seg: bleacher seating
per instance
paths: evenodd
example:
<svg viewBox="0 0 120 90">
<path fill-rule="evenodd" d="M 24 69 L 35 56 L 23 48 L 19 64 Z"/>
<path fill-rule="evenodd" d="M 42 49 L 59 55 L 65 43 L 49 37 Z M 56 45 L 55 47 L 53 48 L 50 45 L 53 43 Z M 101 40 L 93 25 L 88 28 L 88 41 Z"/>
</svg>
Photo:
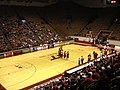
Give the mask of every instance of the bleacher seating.
<svg viewBox="0 0 120 90">
<path fill-rule="evenodd" d="M 82 35 L 84 36 L 89 30 L 93 32 L 93 36 L 96 36 L 99 32 L 101 30 L 108 30 L 113 31 L 111 37 L 120 38 L 120 27 L 118 23 L 111 24 L 111 21 L 114 16 L 118 11 L 115 8 L 111 9 L 112 8 L 106 9 L 98 9 L 88 8 L 82 7 L 78 5 L 69 3 L 68 5 L 64 4 L 53 5 L 53 6 L 43 8 L 21 7 L 1 6 L 0 11 L 0 52 L 4 52 L 12 50 L 16 50 L 19 49 L 32 47 L 36 46 L 40 46 L 42 44 L 51 44 L 51 43 L 60 41 L 63 39 L 59 36 L 62 34 L 65 38 L 69 35 Z M 37 90 L 41 88 L 46 88 L 44 89 L 48 90 L 48 88 L 53 88 L 50 90 L 56 90 L 54 89 L 59 88 L 61 90 L 89 90 L 87 89 L 92 90 L 96 89 L 103 90 L 107 89 L 112 90 L 112 88 L 119 88 L 120 90 L 120 86 L 115 82 L 119 82 L 119 70 L 118 65 L 114 64 L 119 62 L 120 58 L 120 55 L 118 55 L 119 58 L 113 57 L 116 61 L 112 60 L 112 62 L 111 63 L 111 58 L 107 61 L 102 60 L 98 62 L 93 65 L 86 67 L 83 69 L 69 75 L 65 73 L 64 74 L 66 75 L 64 75 L 58 79 L 58 77 L 56 80 L 50 81 L 41 85 L 36 86 L 30 89 L 31 90 Z M 101 87 L 99 86 L 104 84 L 103 83 L 110 87 Z M 96 72 L 99 77 L 95 77 L 92 75 Z M 112 77 L 108 75 L 112 73 Z M 107 81 L 108 83 L 104 82 Z M 111 72 L 108 71 L 110 70 Z"/>
<path fill-rule="evenodd" d="M 54 31 L 52 31 L 50 27 L 48 27 L 46 23 L 42 25 L 41 25 L 39 16 L 37 17 L 36 17 L 37 15 L 32 14 L 32 11 L 29 9 L 28 8 L 26 9 L 31 11 L 28 11 L 27 13 L 28 13 L 32 16 L 31 17 L 30 19 L 28 14 L 27 14 L 26 15 L 26 10 L 21 10 L 24 8 L 18 8 L 14 11 L 14 8 L 10 8 L 10 10 L 8 10 L 16 15 L 12 16 L 13 15 L 9 13 L 9 17 L 8 15 L 3 15 L 0 19 L 1 23 L 0 23 L 2 36 L 0 37 L 4 39 L 1 39 L 2 42 L 5 39 L 7 42 L 3 45 L 7 45 L 5 47 L 7 46 L 6 51 L 12 50 L 16 50 L 19 49 L 32 47 L 36 46 L 40 46 L 40 44 L 52 44 L 50 43 L 61 41 L 61 39 L 58 34 Z M 2 12 L 6 13 L 3 10 L 9 9 L 7 8 L 3 8 Z M 21 13 L 17 12 L 20 11 Z M 36 18 L 33 18 L 34 17 Z"/>
<path fill-rule="evenodd" d="M 96 17 L 92 22 L 88 24 L 84 30 L 83 34 L 84 33 L 86 33 L 88 31 L 92 31 L 93 33 L 94 38 L 100 31 L 101 30 L 108 30 L 109 32 L 109 28 L 111 24 L 111 21 L 114 16 L 115 13 L 116 15 L 117 11 L 116 12 L 115 8 L 106 8 L 108 9 L 103 8 L 102 9 L 98 9 L 96 12 Z"/>
<path fill-rule="evenodd" d="M 91 17 L 92 17 L 93 14 L 94 16 L 94 12 L 92 12 L 91 11 L 95 11 L 94 10 L 86 8 L 81 7 L 78 5 L 69 3 L 68 5 L 64 4 L 60 4 L 49 7 L 47 7 L 41 10 L 37 10 L 41 16 L 43 16 L 57 31 L 61 33 L 65 36 L 71 35 L 78 34 L 83 27 L 84 29 L 84 25 L 85 27 L 86 25 Z M 55 8 L 53 7 L 57 7 L 57 9 Z M 42 10 L 42 14 L 41 12 Z M 89 12 L 90 12 L 91 12 L 90 14 Z"/>
<path fill-rule="evenodd" d="M 52 81 L 48 81 L 42 84 L 35 86 L 34 87 L 29 89 L 30 90 L 44 90 L 42 89 L 49 90 L 57 90 L 55 89 L 60 90 L 119 90 L 120 88 L 119 82 L 120 80 L 120 65 L 119 67 L 120 61 L 120 52 L 118 53 L 115 52 L 115 53 L 105 58 L 104 59 L 102 55 L 100 58 L 100 60 L 94 61 L 94 63 L 87 66 L 82 69 L 77 70 L 76 72 L 70 73 L 65 72 L 61 77 L 53 79 Z"/>
</svg>

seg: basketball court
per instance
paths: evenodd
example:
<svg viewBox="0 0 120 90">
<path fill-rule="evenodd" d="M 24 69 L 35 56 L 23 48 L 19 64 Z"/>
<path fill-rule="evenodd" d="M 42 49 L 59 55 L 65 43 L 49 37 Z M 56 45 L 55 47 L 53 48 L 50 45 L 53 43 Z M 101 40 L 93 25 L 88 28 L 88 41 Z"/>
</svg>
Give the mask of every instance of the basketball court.
<svg viewBox="0 0 120 90">
<path fill-rule="evenodd" d="M 25 87 L 29 86 L 35 83 L 42 81 L 51 77 L 59 74 L 64 72 L 65 70 L 69 69 L 78 65 L 78 58 L 82 56 L 84 56 L 85 60 L 86 63 L 87 59 L 87 55 L 90 54 L 92 55 L 92 59 L 93 57 L 93 51 L 95 51 L 99 54 L 100 54 L 100 50 L 96 47 L 88 46 L 83 46 L 73 44 L 69 45 L 63 46 L 63 50 L 65 51 L 69 51 L 70 54 L 69 59 L 57 58 L 59 59 L 51 60 L 52 57 L 50 56 L 54 56 L 56 57 L 58 53 L 58 49 L 59 47 L 49 49 L 35 52 L 25 54 L 11 57 L 2 59 L 0 59 L 0 83 L 8 90 L 16 90 L 21 89 Z"/>
</svg>

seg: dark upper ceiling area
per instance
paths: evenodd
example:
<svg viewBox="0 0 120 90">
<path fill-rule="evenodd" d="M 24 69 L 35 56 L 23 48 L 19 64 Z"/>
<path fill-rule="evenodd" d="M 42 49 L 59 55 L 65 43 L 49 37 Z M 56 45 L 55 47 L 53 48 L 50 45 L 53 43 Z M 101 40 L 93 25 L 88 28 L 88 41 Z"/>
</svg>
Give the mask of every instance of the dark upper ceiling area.
<svg viewBox="0 0 120 90">
<path fill-rule="evenodd" d="M 32 6 L 43 7 L 57 3 L 62 2 L 73 2 L 85 7 L 95 8 L 108 7 L 113 7 L 120 6 L 120 0 L 4 0 L 0 0 L 0 5 L 5 5 L 20 6 Z M 114 3 L 112 3 L 112 1 L 116 2 Z"/>
</svg>

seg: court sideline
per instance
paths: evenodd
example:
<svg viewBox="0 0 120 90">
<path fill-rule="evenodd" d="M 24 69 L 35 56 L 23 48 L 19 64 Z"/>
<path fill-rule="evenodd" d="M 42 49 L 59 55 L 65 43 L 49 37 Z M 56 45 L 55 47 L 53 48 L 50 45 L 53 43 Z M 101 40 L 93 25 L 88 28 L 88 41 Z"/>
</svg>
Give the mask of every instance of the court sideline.
<svg viewBox="0 0 120 90">
<path fill-rule="evenodd" d="M 67 60 L 62 58 L 56 59 L 51 61 L 51 56 L 57 56 L 58 50 L 59 47 L 49 49 L 35 52 L 25 54 L 2 59 L 0 61 L 0 83 L 8 90 L 16 90 L 21 89 L 27 86 L 34 84 L 34 83 L 42 81 L 51 77 L 59 74 L 64 72 L 65 70 L 69 69 L 78 65 L 78 58 L 82 56 L 84 56 L 85 60 L 86 63 L 87 59 L 87 55 L 90 54 L 91 54 L 93 58 L 92 52 L 95 51 L 99 54 L 101 53 L 97 47 L 87 46 L 83 46 L 72 44 L 70 45 L 63 46 L 63 50 L 65 51 L 69 51 L 70 53 L 70 58 Z M 20 66 L 19 65 L 23 67 L 21 68 L 17 67 Z"/>
</svg>

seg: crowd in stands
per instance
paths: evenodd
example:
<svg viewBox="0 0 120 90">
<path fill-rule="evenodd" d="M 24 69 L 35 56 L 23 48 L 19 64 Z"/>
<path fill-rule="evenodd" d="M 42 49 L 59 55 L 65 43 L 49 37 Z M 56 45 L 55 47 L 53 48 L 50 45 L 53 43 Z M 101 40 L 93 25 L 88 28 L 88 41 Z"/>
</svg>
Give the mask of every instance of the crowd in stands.
<svg viewBox="0 0 120 90">
<path fill-rule="evenodd" d="M 71 74 L 64 73 L 63 76 L 60 77 L 56 79 L 52 80 L 40 85 L 34 87 L 29 90 L 120 90 L 120 86 L 118 82 L 120 82 L 120 53 L 115 52 L 113 56 L 111 56 L 101 57 L 99 61 L 94 61 L 94 64 L 92 64 L 88 66 L 83 69 Z M 12 50 L 16 50 L 20 49 L 33 47 L 35 46 L 39 46 L 42 44 L 51 44 L 55 42 L 61 41 L 61 39 L 57 33 L 52 31 L 51 29 L 47 27 L 47 24 L 42 25 L 25 19 L 23 23 L 22 19 L 21 21 L 16 15 L 16 19 L 11 16 L 2 15 L 4 16 L 0 17 L 0 53 Z M 95 35 L 102 29 L 112 30 L 114 34 L 115 30 L 115 29 L 112 25 L 110 29 L 109 27 L 110 21 L 113 16 L 114 13 L 110 13 L 114 11 L 115 10 L 111 10 L 109 14 L 111 14 L 110 16 L 109 16 L 105 9 L 102 13 L 101 16 L 97 14 L 95 18 L 93 18 L 92 22 L 88 23 L 90 17 L 91 18 L 95 14 L 98 12 L 101 13 L 101 11 L 94 10 L 90 9 L 88 10 L 83 8 L 82 7 L 81 12 L 78 6 L 78 9 L 76 6 L 73 10 L 69 10 L 71 11 L 71 17 L 67 18 L 69 22 L 71 19 L 69 27 L 72 27 L 69 29 L 65 27 L 67 27 L 66 22 L 66 18 L 64 18 L 68 13 L 64 13 L 64 17 L 62 12 L 67 12 L 60 8 L 60 10 L 55 9 L 60 14 L 59 16 L 58 13 L 51 12 L 53 13 L 50 13 L 55 15 L 50 15 L 49 8 L 47 11 L 43 9 L 43 11 L 48 18 L 51 16 L 52 20 L 51 18 L 50 20 L 55 23 L 52 23 L 54 28 L 54 26 L 58 27 L 56 29 L 60 30 L 66 35 L 76 34 L 76 29 L 79 34 L 79 30 L 83 29 L 82 33 L 80 32 L 82 34 L 86 34 L 87 31 L 93 31 L 93 35 L 94 34 L 96 30 L 97 32 Z M 118 33 L 117 36 L 120 36 L 117 30 L 115 34 Z M 96 11 L 96 13 L 95 13 L 91 11 Z M 118 24 L 118 29 L 120 29 L 119 26 Z M 64 5 L 63 8 L 65 8 Z M 88 13 L 91 12 L 93 13 Z"/>
<path fill-rule="evenodd" d="M 58 33 L 56 33 L 57 31 L 58 32 L 64 36 L 73 35 L 85 36 L 88 33 L 86 32 L 92 31 L 92 37 L 95 37 L 100 31 L 101 30 L 108 30 L 112 31 L 111 38 L 119 38 L 119 36 L 120 36 L 118 32 L 119 28 L 119 25 L 115 23 L 111 24 L 111 20 L 116 16 L 114 14 L 118 13 L 119 7 L 118 9 L 112 8 L 114 9 L 101 9 L 95 10 L 97 9 L 91 9 L 78 6 L 75 5 L 77 4 L 71 4 L 65 7 L 62 6 L 64 5 L 59 4 L 61 5 L 56 5 L 49 8 L 29 8 L 31 9 L 24 7 L 15 7 L 16 9 L 9 13 L 6 13 L 9 15 L 4 15 L 6 10 L 4 12 L 4 9 L 8 9 L 7 7 L 0 10 L 2 11 L 0 15 L 0 39 L 1 43 L 0 47 L 0 52 L 2 52 L 19 49 L 23 48 L 27 48 L 33 46 L 38 46 L 41 44 L 49 44 L 55 42 L 60 41 L 60 39 Z M 44 19 L 49 21 L 46 22 L 48 22 L 47 25 L 40 17 L 46 18 Z M 47 27 L 49 26 L 53 27 L 56 31 L 56 32 Z M 23 22 L 21 17 L 23 17 L 25 22 Z M 69 29 L 66 27 L 70 26 L 71 28 Z M 41 21 L 45 23 L 41 24 Z M 57 8 L 57 9 L 55 8 L 56 6 Z M 25 8 L 25 10 L 22 9 Z M 114 29 L 117 28 L 117 30 Z M 25 13 L 27 12 L 28 14 Z M 67 21 L 67 25 L 66 23 Z"/>
<path fill-rule="evenodd" d="M 6 45 L 4 41 L 4 37 L 0 31 L 0 51 L 1 53 L 4 49 L 5 51 Z"/>
<path fill-rule="evenodd" d="M 2 38 L 0 38 L 1 42 L 1 46 L 0 44 L 1 48 L 0 47 L 1 51 L 1 52 L 13 50 L 16 50 L 26 48 L 37 46 L 39 46 L 43 44 L 50 44 L 54 42 L 57 42 L 61 40 L 57 33 L 56 33 L 52 31 L 48 28 L 44 26 L 45 27 L 37 28 L 37 24 L 29 21 L 30 20 L 24 20 L 24 22 L 21 20 L 15 19 L 17 20 L 12 19 L 12 17 L 10 16 L 6 16 L 1 18 L 0 19 L 0 27 L 1 27 L 0 31 L 2 32 L 0 37 Z"/>
<path fill-rule="evenodd" d="M 41 84 L 30 89 L 28 90 L 120 90 L 120 84 L 119 86 L 120 78 L 120 52 L 115 52 L 117 51 L 111 53 L 113 54 L 110 55 L 101 55 L 99 59 L 92 62 L 94 62 L 94 63 L 89 65 L 82 69 L 72 73 L 73 74 L 69 74 L 66 72 L 63 73 L 63 76 L 60 77 L 49 81 L 45 83 Z"/>
<path fill-rule="evenodd" d="M 112 32 L 110 37 L 108 38 L 112 39 L 119 40 L 120 36 L 118 32 L 120 32 L 119 29 L 120 31 L 119 23 L 112 23 L 111 23 L 113 20 L 113 18 L 117 19 L 117 22 L 118 22 L 119 18 L 119 15 L 116 15 L 120 12 L 118 7 L 116 8 L 101 8 L 97 9 L 91 8 L 87 8 L 81 7 L 75 4 L 68 4 L 65 6 L 64 4 L 56 5 L 42 9 L 42 15 L 40 10 L 36 10 L 44 17 L 47 18 L 48 22 L 59 32 L 65 35 L 65 36 L 69 35 L 73 35 L 84 36 L 88 33 L 86 32 L 92 31 L 93 37 L 95 37 L 99 32 L 103 30 L 104 31 L 108 31 Z M 55 8 L 56 6 L 57 8 L 57 9 Z M 118 16 L 117 17 L 117 18 L 114 17 Z M 54 13 L 55 12 L 57 13 Z"/>
</svg>

